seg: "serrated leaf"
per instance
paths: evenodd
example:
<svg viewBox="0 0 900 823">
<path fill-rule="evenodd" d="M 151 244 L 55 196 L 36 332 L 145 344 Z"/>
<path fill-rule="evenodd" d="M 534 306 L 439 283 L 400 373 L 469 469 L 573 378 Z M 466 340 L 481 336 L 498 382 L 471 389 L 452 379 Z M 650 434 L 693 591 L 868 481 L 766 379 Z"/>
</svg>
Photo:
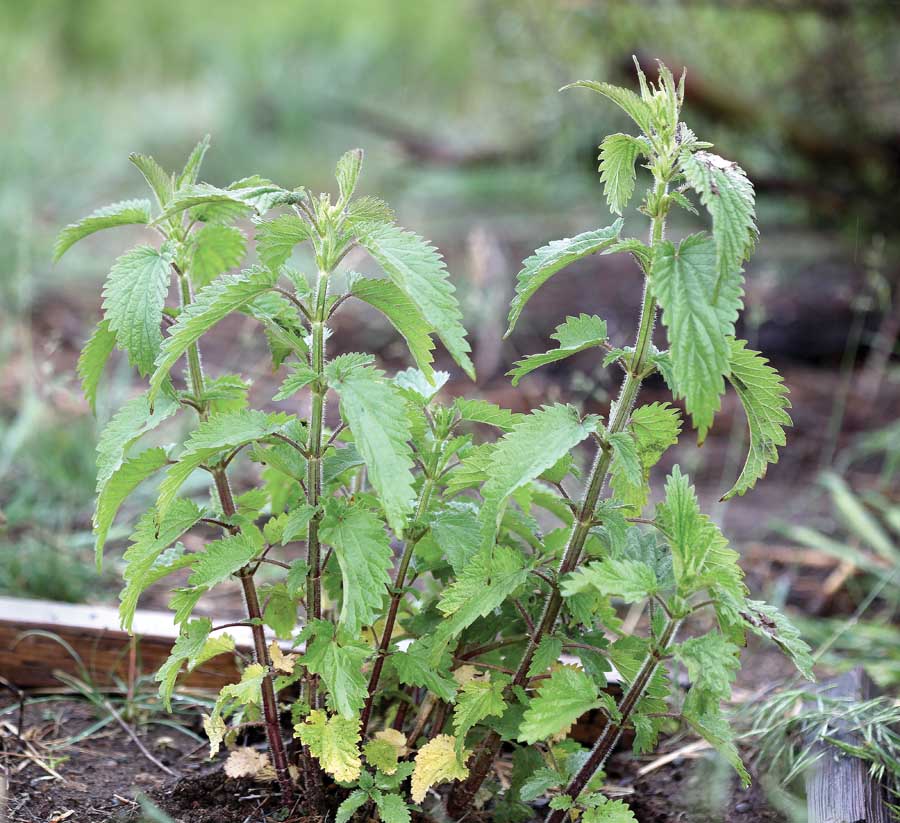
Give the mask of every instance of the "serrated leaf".
<svg viewBox="0 0 900 823">
<path fill-rule="evenodd" d="M 647 152 L 646 143 L 630 135 L 618 133 L 607 136 L 600 145 L 599 170 L 610 210 L 619 216 L 630 200 L 634 191 L 636 176 L 635 164 L 638 157 Z"/>
<path fill-rule="evenodd" d="M 158 569 L 157 563 L 162 553 L 198 522 L 203 513 L 191 500 L 178 500 L 161 522 L 157 523 L 155 511 L 151 510 L 143 515 L 130 539 L 131 543 L 125 552 L 123 558 L 125 565 L 123 576 L 125 584 L 119 596 L 120 602 L 119 612 L 122 628 L 130 633 L 139 597 L 145 589 L 170 571 L 169 564 Z M 192 563 L 192 558 L 188 555 L 188 561 Z"/>
<path fill-rule="evenodd" d="M 575 87 L 587 88 L 600 94 L 618 105 L 639 127 L 644 134 L 649 135 L 653 133 L 653 111 L 648 103 L 631 90 L 615 86 L 606 82 L 586 81 L 581 80 L 563 87 L 563 90 Z"/>
<path fill-rule="evenodd" d="M 557 327 L 555 332 L 549 336 L 560 344 L 558 348 L 539 354 L 531 355 L 518 361 L 515 368 L 506 373 L 513 377 L 512 383 L 515 387 L 523 376 L 544 365 L 555 362 L 590 348 L 602 345 L 607 338 L 607 323 L 600 318 L 582 313 L 577 317 L 567 317 L 565 322 Z"/>
<path fill-rule="evenodd" d="M 745 789 L 750 783 L 750 777 L 741 759 L 734 741 L 734 735 L 727 719 L 722 712 L 717 698 L 699 689 L 691 689 L 686 697 L 682 711 L 682 715 L 694 731 L 713 746 L 733 767 L 737 772 Z"/>
<path fill-rule="evenodd" d="M 244 777 L 254 777 L 269 766 L 269 759 L 266 753 L 257 750 L 249 747 L 239 747 L 230 751 L 224 766 L 224 771 L 227 776 L 233 779 Z"/>
<path fill-rule="evenodd" d="M 602 798 L 602 802 L 587 809 L 581 817 L 581 823 L 638 823 L 637 819 L 624 801 Z"/>
<path fill-rule="evenodd" d="M 396 651 L 389 657 L 390 664 L 394 669 L 401 684 L 422 687 L 447 702 L 453 702 L 457 689 L 457 684 L 449 675 L 449 654 L 440 655 L 436 662 L 432 653 L 433 643 L 430 638 L 417 640 L 404 651 Z"/>
<path fill-rule="evenodd" d="M 328 716 L 323 710 L 313 710 L 303 723 L 295 725 L 295 731 L 303 743 L 317 759 L 324 770 L 340 782 L 352 782 L 359 778 L 362 768 L 362 763 L 358 746 L 360 739 L 358 718 L 338 715 Z"/>
<path fill-rule="evenodd" d="M 331 625 L 321 620 L 316 625 L 316 636 L 308 645 L 302 661 L 310 673 L 321 675 L 329 694 L 331 706 L 342 716 L 346 718 L 354 717 L 364 705 L 367 694 L 367 683 L 361 669 L 363 663 L 371 653 L 371 649 L 365 644 L 355 640 L 343 642 L 344 638 L 335 637 Z"/>
<path fill-rule="evenodd" d="M 740 666 L 740 649 L 728 640 L 721 633 L 713 631 L 701 636 L 689 638 L 676 646 L 674 652 L 676 657 L 686 666 L 692 685 L 692 689 L 700 689 L 719 700 L 728 700 L 731 696 L 732 685 Z"/>
<path fill-rule="evenodd" d="M 182 665 L 186 663 L 188 671 L 219 654 L 231 652 L 235 648 L 233 639 L 228 634 L 213 638 L 209 637 L 212 625 L 208 618 L 201 618 L 190 622 L 185 626 L 177 639 L 168 658 L 155 674 L 155 680 L 160 683 L 159 692 L 167 711 L 171 711 L 171 696 Z M 261 665 L 251 664 L 244 670 L 241 683 L 223 687 L 222 694 L 230 690 L 239 691 L 250 679 L 258 677 L 256 689 L 258 695 L 261 678 L 265 671 Z M 257 695 L 256 703 L 260 702 Z"/>
<path fill-rule="evenodd" d="M 81 380 L 82 390 L 90 406 L 92 413 L 96 414 L 96 398 L 100 380 L 107 361 L 115 346 L 116 334 L 109 329 L 109 321 L 105 319 L 99 322 L 80 353 L 77 365 L 77 372 Z"/>
<path fill-rule="evenodd" d="M 616 596 L 628 603 L 639 602 L 657 593 L 660 587 L 654 569 L 645 562 L 629 559 L 605 558 L 598 562 L 593 562 L 582 566 L 562 581 L 561 589 L 564 596 L 572 596 L 593 588 L 605 595 Z"/>
<path fill-rule="evenodd" d="M 204 157 L 210 145 L 210 135 L 208 134 L 201 138 L 191 152 L 182 171 L 175 180 L 175 187 L 179 190 L 192 185 L 196 182 Z"/>
<path fill-rule="evenodd" d="M 379 793 L 375 797 L 376 806 L 378 810 L 380 819 L 385 823 L 410 823 L 411 819 L 411 815 L 406 803 L 398 794 L 383 794 Z"/>
<path fill-rule="evenodd" d="M 343 227 L 354 232 L 367 224 L 390 224 L 394 222 L 395 216 L 393 210 L 380 198 L 369 196 L 355 198 L 345 210 Z"/>
<path fill-rule="evenodd" d="M 654 291 L 663 310 L 662 320 L 668 331 L 675 395 L 684 399 L 702 443 L 720 405 L 720 397 L 724 391 L 724 377 L 730 370 L 730 350 L 728 340 L 734 333 L 734 325 L 742 304 L 742 278 L 739 272 L 732 273 L 720 284 L 716 301 L 716 252 L 714 240 L 707 235 L 697 234 L 685 238 L 677 247 L 666 240 L 655 249 L 651 278 Z"/>
<path fill-rule="evenodd" d="M 161 346 L 150 383 L 150 397 L 152 401 L 178 359 L 209 329 L 233 311 L 240 309 L 271 289 L 277 280 L 277 274 L 265 269 L 252 269 L 236 275 L 223 275 L 199 292 L 192 303 L 185 308 L 169 331 L 169 335 Z"/>
<path fill-rule="evenodd" d="M 445 506 L 432 514 L 430 521 L 431 535 L 443 555 L 450 564 L 456 574 L 460 573 L 477 549 L 480 541 L 480 526 L 477 507 L 473 503 L 465 501 L 448 501 Z"/>
<path fill-rule="evenodd" d="M 162 168 L 154 158 L 148 155 L 133 153 L 129 155 L 129 161 L 138 169 L 152 190 L 161 209 L 165 208 L 173 195 L 174 187 L 172 176 Z"/>
<path fill-rule="evenodd" d="M 474 367 L 469 357 L 470 348 L 462 322 L 462 314 L 444 263 L 436 249 L 416 234 L 406 231 L 395 225 L 375 224 L 366 227 L 357 239 L 398 287 L 418 306 L 423 316 L 435 331 L 453 358 L 471 378 L 475 378 Z"/>
<path fill-rule="evenodd" d="M 349 202 L 355 190 L 362 167 L 364 154 L 362 149 L 356 148 L 345 153 L 338 161 L 335 172 L 335 177 L 339 187 L 340 197 L 337 205 L 342 208 Z"/>
<path fill-rule="evenodd" d="M 130 362 L 144 375 L 151 372 L 162 341 L 161 323 L 163 310 L 171 277 L 170 266 L 174 259 L 171 249 L 167 245 L 159 249 L 143 245 L 138 246 L 122 255 L 113 264 L 103 290 L 103 309 L 110 331 L 115 332 L 118 346 L 128 353 Z"/>
<path fill-rule="evenodd" d="M 526 303 L 547 280 L 563 268 L 578 260 L 612 246 L 617 241 L 623 225 L 621 217 L 608 227 L 579 234 L 574 237 L 553 241 L 537 250 L 523 262 L 523 267 L 517 276 L 516 293 L 511 305 L 505 337 L 511 333 Z"/>
<path fill-rule="evenodd" d="M 510 431 L 515 425 L 523 420 L 525 415 L 508 410 L 488 401 L 477 398 L 466 398 L 458 397 L 454 403 L 454 407 L 460 415 L 460 419 L 469 422 L 480 423 L 493 426 L 504 431 Z"/>
<path fill-rule="evenodd" d="M 596 686 L 591 678 L 581 670 L 570 667 L 561 667 L 552 673 L 549 679 L 542 681 L 535 696 L 531 700 L 523 717 L 518 739 L 530 745 L 556 735 L 567 729 L 582 715 L 600 705 Z"/>
<path fill-rule="evenodd" d="M 529 414 L 498 442 L 492 452 L 487 470 L 487 480 L 482 489 L 483 506 L 481 513 L 483 547 L 491 545 L 503 515 L 504 505 L 508 497 L 552 467 L 574 447 L 589 436 L 596 428 L 599 419 L 592 414 L 582 420 L 572 406 L 557 404 L 552 406 L 545 406 Z M 534 448 L 537 442 L 541 448 Z"/>
<path fill-rule="evenodd" d="M 54 261 L 58 261 L 67 250 L 78 241 L 100 230 L 122 225 L 147 224 L 151 221 L 150 202 L 144 199 L 135 199 L 115 203 L 96 210 L 87 217 L 62 229 L 57 237 L 54 248 Z"/>
<path fill-rule="evenodd" d="M 290 638 L 296 626 L 297 620 L 297 602 L 288 592 L 285 584 L 278 584 L 266 590 L 266 603 L 263 615 L 263 621 L 265 625 L 271 628 L 279 639 L 286 640 Z"/>
<path fill-rule="evenodd" d="M 423 371 L 417 368 L 410 367 L 395 374 L 393 381 L 416 406 L 426 405 L 446 384 L 450 377 L 449 373 L 444 371 L 432 372 L 432 376 L 429 380 Z"/>
<path fill-rule="evenodd" d="M 355 789 L 341 803 L 336 812 L 335 823 L 348 823 L 356 811 L 369 802 L 370 798 L 368 792 L 361 789 Z"/>
<path fill-rule="evenodd" d="M 227 224 L 238 218 L 245 217 L 255 211 L 254 205 L 241 196 L 242 192 L 221 189 L 206 183 L 197 183 L 180 187 L 166 209 L 155 219 L 154 223 L 158 224 L 191 209 L 191 218 L 205 223 Z"/>
<path fill-rule="evenodd" d="M 256 227 L 256 248 L 260 259 L 265 266 L 274 271 L 280 269 L 290 257 L 296 244 L 312 239 L 314 231 L 310 225 L 295 214 L 283 214 L 271 220 L 258 223 Z"/>
<path fill-rule="evenodd" d="M 635 440 L 630 432 L 623 431 L 607 435 L 606 440 L 613 452 L 613 464 L 615 472 L 621 475 L 627 483 L 633 486 L 641 485 L 643 481 L 642 467 Z"/>
<path fill-rule="evenodd" d="M 535 677 L 544 673 L 552 666 L 558 662 L 563 649 L 563 644 L 561 639 L 546 634 L 541 640 L 533 656 L 528 672 L 528 677 Z"/>
<path fill-rule="evenodd" d="M 227 579 L 242 568 L 255 557 L 259 550 L 259 545 L 251 540 L 245 534 L 241 533 L 207 543 L 203 552 L 197 554 L 193 566 L 193 571 L 188 581 L 190 585 L 209 589 Z"/>
<path fill-rule="evenodd" d="M 501 717 L 507 706 L 504 696 L 504 690 L 508 680 L 502 678 L 493 680 L 474 678 L 463 684 L 457 696 L 453 717 L 453 727 L 456 739 L 457 756 L 461 758 L 466 735 L 476 724 L 490 716 Z"/>
<path fill-rule="evenodd" d="M 752 253 L 758 234 L 755 221 L 754 189 L 744 172 L 737 164 L 705 151 L 690 152 L 685 150 L 680 157 L 680 168 L 688 185 L 696 191 L 702 204 L 708 209 L 713 221 L 713 236 L 716 244 L 717 288 L 739 271 L 743 262 Z"/>
<path fill-rule="evenodd" d="M 303 537 L 306 533 L 309 522 L 316 512 L 316 508 L 307 504 L 305 504 L 293 509 L 288 513 L 283 529 L 280 542 L 284 545 L 297 539 Z"/>
<path fill-rule="evenodd" d="M 798 629 L 775 607 L 760 601 L 746 600 L 741 609 L 741 616 L 747 626 L 753 633 L 772 641 L 790 658 L 800 673 L 810 681 L 814 681 L 813 669 L 814 661 L 810 653 L 810 648 L 803 639 Z"/>
<path fill-rule="evenodd" d="M 406 736 L 394 729 L 390 729 L 376 733 L 375 739 L 368 741 L 363 748 L 368 763 L 386 775 L 392 775 L 396 773 L 398 768 L 398 758 L 406 751 Z"/>
<path fill-rule="evenodd" d="M 214 415 L 202 422 L 186 441 L 184 450 L 176 463 L 172 465 L 160 485 L 157 502 L 158 516 L 162 519 L 182 485 L 193 472 L 207 460 L 226 449 L 232 449 L 264 438 L 279 430 L 290 418 L 284 414 L 269 414 L 256 410 L 242 410 Z"/>
<path fill-rule="evenodd" d="M 415 759 L 415 767 L 411 781 L 411 796 L 414 802 L 422 804 L 429 788 L 440 783 L 465 779 L 468 774 L 468 770 L 464 763 L 468 756 L 468 752 L 463 752 L 463 756 L 458 759 L 456 752 L 456 742 L 453 736 L 441 734 L 435 737 L 420 749 Z"/>
<path fill-rule="evenodd" d="M 739 396 L 747 418 L 750 435 L 749 452 L 743 468 L 735 484 L 720 500 L 727 500 L 754 487 L 757 480 L 765 476 L 768 463 L 778 463 L 778 447 L 786 444 L 785 426 L 792 426 L 792 421 L 786 410 L 791 404 L 787 397 L 788 391 L 778 373 L 760 353 L 747 348 L 746 340 L 730 340 L 730 372 L 728 378 Z"/>
<path fill-rule="evenodd" d="M 397 389 L 385 379 L 382 371 L 369 367 L 348 367 L 339 357 L 326 366 L 327 384 L 339 394 L 341 416 L 353 433 L 357 450 L 364 460 L 368 469 L 370 482 L 377 493 L 390 527 L 398 536 L 402 535 L 406 516 L 411 513 L 415 500 L 411 470 L 413 463 L 409 428 L 405 411 L 405 400 Z"/>
<path fill-rule="evenodd" d="M 282 401 L 288 399 L 300 390 L 316 380 L 318 376 L 316 372 L 305 363 L 300 363 L 293 366 L 291 372 L 283 381 L 277 393 L 273 396 L 273 401 Z"/>
<path fill-rule="evenodd" d="M 190 268 L 191 283 L 198 289 L 206 286 L 221 274 L 240 265 L 246 252 L 246 239 L 243 233 L 235 227 L 210 224 L 204 226 L 192 235 L 192 260 Z"/>
<path fill-rule="evenodd" d="M 430 336 L 433 329 L 416 304 L 403 290 L 390 280 L 364 278 L 360 276 L 351 276 L 349 280 L 349 294 L 379 310 L 403 337 L 417 366 L 426 376 L 429 382 L 434 381 L 434 373 L 432 368 L 434 344 Z"/>
<path fill-rule="evenodd" d="M 341 501 L 335 501 L 335 505 L 329 507 L 319 531 L 322 541 L 333 548 L 340 568 L 342 581 L 342 603 L 338 623 L 352 635 L 356 635 L 363 626 L 371 626 L 382 613 L 382 605 L 390 583 L 390 573 L 393 563 L 393 554 L 389 538 L 380 519 L 361 504 L 344 505 Z"/>
</svg>

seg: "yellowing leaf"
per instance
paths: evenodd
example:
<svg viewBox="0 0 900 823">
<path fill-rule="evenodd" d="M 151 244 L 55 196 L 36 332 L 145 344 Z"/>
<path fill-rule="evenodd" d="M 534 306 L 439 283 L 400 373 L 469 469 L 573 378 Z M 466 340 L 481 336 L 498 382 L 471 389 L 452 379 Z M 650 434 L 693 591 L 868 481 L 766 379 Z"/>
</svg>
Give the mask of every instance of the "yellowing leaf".
<svg viewBox="0 0 900 823">
<path fill-rule="evenodd" d="M 360 739 L 358 718 L 347 718 L 340 715 L 328 716 L 324 710 L 313 710 L 304 722 L 295 726 L 296 734 L 318 760 L 323 769 L 340 782 L 352 782 L 359 778 L 362 768 L 362 763 L 358 746 Z"/>
<path fill-rule="evenodd" d="M 454 736 L 441 734 L 437 736 L 420 749 L 415 760 L 415 768 L 412 775 L 411 788 L 411 796 L 414 802 L 421 803 L 425 798 L 428 789 L 439 783 L 464 779 L 468 774 L 468 769 L 464 764 L 470 753 L 464 750 L 461 763 L 456 756 L 456 740 Z"/>
<path fill-rule="evenodd" d="M 202 714 L 204 732 L 206 733 L 209 740 L 210 748 L 210 759 L 217 755 L 227 730 L 225 722 L 218 712 L 214 712 L 212 715 L 206 714 Z"/>
<path fill-rule="evenodd" d="M 273 641 L 269 647 L 269 652 L 273 667 L 278 671 L 290 674 L 293 673 L 294 666 L 298 656 L 295 654 L 284 654 L 277 642 Z"/>
<path fill-rule="evenodd" d="M 268 765 L 268 758 L 266 754 L 248 747 L 240 747 L 230 752 L 225 764 L 224 769 L 227 776 L 232 778 L 247 777 L 254 777 Z"/>
</svg>

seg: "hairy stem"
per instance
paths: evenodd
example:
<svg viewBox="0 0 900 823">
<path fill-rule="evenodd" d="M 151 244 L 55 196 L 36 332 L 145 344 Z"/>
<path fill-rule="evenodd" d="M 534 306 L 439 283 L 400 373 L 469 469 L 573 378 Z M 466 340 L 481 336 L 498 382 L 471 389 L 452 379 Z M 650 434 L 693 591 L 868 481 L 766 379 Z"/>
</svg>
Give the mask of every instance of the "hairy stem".
<svg viewBox="0 0 900 823">
<path fill-rule="evenodd" d="M 602 768 L 652 679 L 660 663 L 666 656 L 680 625 L 680 621 L 670 621 L 666 626 L 659 640 L 651 649 L 631 685 L 618 706 L 620 718 L 616 721 L 608 719 L 587 760 L 563 791 L 574 800 L 579 796 L 596 772 Z M 568 814 L 568 810 L 556 809 L 548 817 L 545 823 L 562 823 Z"/>
<path fill-rule="evenodd" d="M 612 408 L 606 436 L 622 431 L 627 423 L 641 386 L 656 319 L 657 305 L 649 280 L 645 277 L 645 285 L 634 351 L 617 400 Z M 574 570 L 578 565 L 585 542 L 594 522 L 594 513 L 610 468 L 612 453 L 610 449 L 600 447 L 597 452 L 584 494 L 577 510 L 575 521 L 559 566 L 557 578 Z M 448 810 L 451 816 L 459 817 L 469 809 L 473 798 L 486 777 L 501 745 L 500 733 L 490 732 L 469 762 L 469 776 L 453 790 L 448 801 Z M 509 688 L 524 687 L 528 681 L 528 674 L 535 654 L 542 639 L 553 632 L 563 603 L 563 598 L 558 588 L 554 587 L 547 595 L 539 622 L 531 637 Z M 665 213 L 652 218 L 650 235 L 651 243 L 658 243 L 664 236 Z M 658 180 L 656 194 L 665 193 L 666 183 Z"/>
</svg>

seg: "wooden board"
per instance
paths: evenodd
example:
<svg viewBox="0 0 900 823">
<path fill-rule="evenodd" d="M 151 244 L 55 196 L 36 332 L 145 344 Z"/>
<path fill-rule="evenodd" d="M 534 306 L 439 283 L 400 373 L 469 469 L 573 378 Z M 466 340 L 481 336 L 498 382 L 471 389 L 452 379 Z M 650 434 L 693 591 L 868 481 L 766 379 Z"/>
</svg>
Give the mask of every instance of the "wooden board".
<svg viewBox="0 0 900 823">
<path fill-rule="evenodd" d="M 80 677 L 78 664 L 59 643 L 47 636 L 27 635 L 28 631 L 49 632 L 68 643 L 79 655 L 95 684 L 102 687 L 115 686 L 117 676 L 123 683 L 128 680 L 131 637 L 120 628 L 117 609 L 111 607 L 78 605 L 46 601 L 0 597 L 0 674 L 20 689 L 31 690 L 59 687 L 61 683 L 53 674 L 55 669 Z M 133 624 L 136 641 L 136 670 L 145 675 L 152 674 L 168 656 L 178 633 L 170 613 L 138 609 Z M 217 689 L 240 678 L 234 655 L 219 655 L 178 681 L 186 686 Z M 253 647 L 249 627 L 234 627 L 227 630 L 235 639 L 239 649 L 248 651 Z"/>
</svg>

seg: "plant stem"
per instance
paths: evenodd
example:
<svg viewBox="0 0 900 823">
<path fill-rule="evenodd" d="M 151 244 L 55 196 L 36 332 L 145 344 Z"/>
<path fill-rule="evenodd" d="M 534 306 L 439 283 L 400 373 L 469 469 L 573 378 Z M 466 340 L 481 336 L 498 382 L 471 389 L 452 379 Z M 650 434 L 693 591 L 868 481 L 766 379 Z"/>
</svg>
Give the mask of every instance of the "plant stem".
<svg viewBox="0 0 900 823">
<path fill-rule="evenodd" d="M 606 432 L 607 436 L 624 430 L 637 397 L 651 344 L 658 305 L 646 277 L 634 352 L 617 400 L 612 408 Z M 586 539 L 594 523 L 594 513 L 608 474 L 612 458 L 612 450 L 600 447 L 598 451 L 557 574 L 557 580 L 577 567 Z M 500 734 L 493 730 L 482 742 L 469 765 L 469 776 L 452 791 L 448 801 L 448 813 L 456 819 L 470 808 L 472 800 L 488 773 L 501 744 Z M 529 642 L 509 688 L 524 687 L 528 681 L 528 673 L 541 640 L 554 630 L 563 602 L 561 592 L 555 586 L 547 596 L 538 625 Z M 665 213 L 652 218 L 650 235 L 652 244 L 661 241 L 664 235 Z M 658 181 L 656 195 L 666 191 L 665 181 Z"/>
<path fill-rule="evenodd" d="M 587 760 L 563 791 L 574 800 L 579 796 L 596 772 L 601 769 L 623 731 L 661 662 L 666 656 L 680 625 L 680 621 L 670 621 L 666 626 L 657 644 L 653 646 L 618 707 L 620 715 L 618 722 L 608 719 Z M 562 823 L 568 814 L 568 810 L 556 809 L 548 816 L 545 823 Z"/>
<path fill-rule="evenodd" d="M 285 804 L 290 806 L 293 802 L 293 787 L 283 740 L 280 731 L 280 720 L 263 626 L 258 620 L 251 628 L 253 637 L 256 662 L 264 667 L 266 672 L 261 685 L 263 709 L 266 731 L 273 764 Z M 188 349 L 187 356 L 189 375 L 193 394 L 200 405 L 198 413 L 202 421 L 207 420 L 209 413 L 208 404 L 200 401 L 204 393 L 204 378 L 198 345 L 194 343 Z M 230 518 L 236 513 L 236 507 L 224 466 L 219 465 L 213 469 L 212 474 L 223 513 Z M 249 619 L 261 618 L 262 614 L 252 572 L 246 567 L 239 572 Z M 182 307 L 189 305 L 192 300 L 190 282 L 186 275 L 179 273 Z"/>
</svg>

